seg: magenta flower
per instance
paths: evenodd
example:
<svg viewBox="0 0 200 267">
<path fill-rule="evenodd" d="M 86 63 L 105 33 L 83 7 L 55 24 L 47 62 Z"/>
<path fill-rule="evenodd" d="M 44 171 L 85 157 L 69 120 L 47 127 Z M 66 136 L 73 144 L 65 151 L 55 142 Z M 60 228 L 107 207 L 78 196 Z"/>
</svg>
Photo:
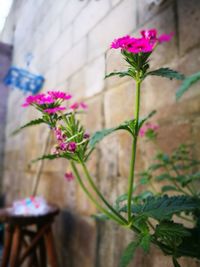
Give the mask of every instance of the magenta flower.
<svg viewBox="0 0 200 267">
<path fill-rule="evenodd" d="M 157 131 L 159 127 L 157 124 L 149 123 L 147 123 L 140 129 L 139 134 L 141 137 L 144 137 L 146 133 L 150 130 L 155 131 Z"/>
<path fill-rule="evenodd" d="M 170 33 L 172 34 L 164 34 L 160 35 L 159 39 L 158 37 L 158 42 L 160 43 L 167 42 L 171 41 L 171 40 L 174 35 L 174 33 Z"/>
<path fill-rule="evenodd" d="M 122 49 L 126 49 L 128 45 L 134 41 L 135 39 L 136 38 L 132 38 L 128 35 L 123 37 L 122 37 L 114 40 L 111 44 L 111 48 L 116 49 L 120 48 Z"/>
<path fill-rule="evenodd" d="M 76 102 L 70 106 L 70 109 L 75 110 L 77 110 L 79 107 L 79 103 Z"/>
<path fill-rule="evenodd" d="M 72 172 L 66 172 L 64 176 L 67 181 L 72 181 L 74 178 L 74 176 Z"/>
<path fill-rule="evenodd" d="M 77 146 L 75 142 L 69 142 L 67 145 L 67 150 L 71 152 L 75 152 L 77 147 Z"/>
<path fill-rule="evenodd" d="M 66 151 L 68 148 L 68 144 L 64 143 L 65 142 L 61 142 L 59 145 L 59 146 L 62 151 Z"/>
<path fill-rule="evenodd" d="M 22 107 L 26 107 L 33 104 L 38 104 L 38 100 L 39 101 L 46 95 L 42 94 L 37 94 L 39 95 L 32 95 L 28 96 L 25 100 L 25 103 L 22 104 Z"/>
<path fill-rule="evenodd" d="M 63 135 L 61 129 L 57 128 L 56 128 L 54 130 L 56 137 L 58 141 L 63 141 Z"/>
<path fill-rule="evenodd" d="M 72 98 L 72 97 L 71 95 L 64 92 L 58 91 L 48 91 L 48 93 L 52 98 L 58 100 L 56 99 L 68 100 Z"/>
<path fill-rule="evenodd" d="M 70 106 L 70 109 L 75 110 L 80 109 L 78 108 L 83 109 L 87 109 L 88 106 L 83 102 L 77 103 L 79 102 L 76 102 Z"/>
<path fill-rule="evenodd" d="M 87 109 L 88 107 L 84 102 L 80 102 L 80 107 L 83 109 Z"/>
<path fill-rule="evenodd" d="M 86 139 L 90 138 L 90 134 L 86 133 L 82 136 Z"/>
<path fill-rule="evenodd" d="M 43 96 L 36 101 L 36 104 L 42 105 L 45 104 L 50 104 L 54 103 L 55 100 L 50 96 L 46 95 L 45 97 L 45 95 Z"/>
<path fill-rule="evenodd" d="M 116 49 L 121 49 L 130 52 L 134 54 L 152 52 L 156 44 L 157 43 L 161 43 L 170 41 L 173 35 L 172 33 L 168 35 L 169 34 L 162 34 L 162 35 L 158 37 L 157 34 L 157 30 L 155 29 L 150 29 L 148 30 L 142 30 L 141 33 L 142 38 L 137 38 L 131 37 L 128 35 L 114 40 L 111 44 L 111 48 Z"/>
<path fill-rule="evenodd" d="M 46 110 L 43 111 L 49 114 L 53 114 L 59 111 L 67 110 L 65 109 L 67 108 L 60 106 L 57 107 L 44 109 Z"/>
<path fill-rule="evenodd" d="M 142 37 L 145 38 L 145 39 L 150 41 L 150 43 L 154 44 L 157 40 L 157 30 L 155 29 L 152 29 L 148 30 L 142 30 L 141 33 Z"/>
<path fill-rule="evenodd" d="M 153 45 L 149 42 L 150 41 L 144 38 L 139 38 L 141 39 L 137 39 L 131 46 L 127 48 L 128 51 L 135 54 L 142 52 L 143 53 L 152 52 L 153 48 Z"/>
</svg>

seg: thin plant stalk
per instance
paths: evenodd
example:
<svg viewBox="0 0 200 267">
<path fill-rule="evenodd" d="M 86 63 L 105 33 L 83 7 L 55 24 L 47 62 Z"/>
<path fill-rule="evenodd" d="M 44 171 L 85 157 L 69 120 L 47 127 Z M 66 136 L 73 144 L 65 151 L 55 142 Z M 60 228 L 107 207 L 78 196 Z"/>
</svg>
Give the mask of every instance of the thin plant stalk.
<svg viewBox="0 0 200 267">
<path fill-rule="evenodd" d="M 106 215 L 111 219 L 117 222 L 121 225 L 122 225 L 121 219 L 120 221 L 119 218 L 115 216 L 102 207 L 96 200 L 93 196 L 87 189 L 82 181 L 82 180 L 78 171 L 73 161 L 71 161 L 71 166 L 78 181 L 82 189 L 88 197 L 95 205 L 99 210 L 100 211 Z"/>
<path fill-rule="evenodd" d="M 100 192 L 93 181 L 90 175 L 84 162 L 80 161 L 80 162 L 82 166 L 87 179 L 91 186 L 95 192 L 108 208 L 120 219 L 122 225 L 123 224 L 127 224 L 127 220 L 111 206 L 108 202 Z"/>
<path fill-rule="evenodd" d="M 131 204 L 133 189 L 134 179 L 135 169 L 136 151 L 137 141 L 138 133 L 139 119 L 140 101 L 140 91 L 141 81 L 139 80 L 137 81 L 136 82 L 136 92 L 135 109 L 135 113 L 134 111 L 135 119 L 135 134 L 132 145 L 132 153 L 130 165 L 130 172 L 128 180 L 128 221 L 131 222 Z"/>
</svg>

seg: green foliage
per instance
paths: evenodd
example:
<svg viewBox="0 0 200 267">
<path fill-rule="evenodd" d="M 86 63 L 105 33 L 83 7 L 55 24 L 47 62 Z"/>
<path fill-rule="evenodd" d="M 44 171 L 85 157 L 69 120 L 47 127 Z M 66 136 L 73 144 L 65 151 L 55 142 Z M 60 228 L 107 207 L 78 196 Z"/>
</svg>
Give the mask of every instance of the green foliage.
<svg viewBox="0 0 200 267">
<path fill-rule="evenodd" d="M 23 129 L 28 127 L 33 126 L 44 123 L 46 123 L 42 118 L 38 118 L 40 119 L 33 120 L 24 125 L 17 129 L 12 132 L 11 135 L 14 135 L 18 133 Z"/>
<path fill-rule="evenodd" d="M 150 75 L 159 76 L 171 79 L 183 80 L 184 79 L 184 75 L 174 70 L 167 68 L 162 68 L 152 71 L 148 72 L 146 75 L 146 76 Z"/>
<path fill-rule="evenodd" d="M 133 216 L 144 215 L 148 217 L 153 218 L 159 221 L 168 219 L 169 220 L 175 213 L 179 213 L 183 211 L 193 211 L 198 208 L 200 203 L 198 202 L 193 198 L 186 196 L 182 195 L 178 196 L 174 196 L 170 197 L 166 195 L 159 197 L 153 196 L 155 197 L 150 197 L 145 200 L 143 204 L 133 204 L 132 206 L 132 210 Z M 124 210 L 125 212 L 126 210 L 126 206 Z"/>
<path fill-rule="evenodd" d="M 114 76 L 118 76 L 121 78 L 127 76 L 131 77 L 136 80 L 141 79 L 141 80 L 145 78 L 145 75 L 147 71 L 149 68 L 149 58 L 151 54 L 151 53 L 134 54 L 124 50 L 121 52 L 124 57 L 125 60 L 129 65 L 130 66 L 127 71 L 112 72 L 104 77 L 107 78 Z"/>
<path fill-rule="evenodd" d="M 133 134 L 135 127 L 135 120 L 129 120 L 131 121 L 127 121 L 116 127 L 111 128 L 107 129 L 104 129 L 100 131 L 98 131 L 91 136 L 89 143 L 90 147 L 93 148 L 95 147 L 97 143 L 98 143 L 105 137 L 118 130 L 126 130 L 132 134 Z"/>
<path fill-rule="evenodd" d="M 119 76 L 121 78 L 127 76 L 131 76 L 131 73 L 128 71 L 125 71 L 121 72 L 114 72 L 110 73 L 104 77 L 107 78 L 114 76 Z"/>
<path fill-rule="evenodd" d="M 123 253 L 120 260 L 119 267 L 124 267 L 128 266 L 129 262 L 130 263 L 134 256 L 135 252 L 139 245 L 140 241 L 141 240 L 135 240 L 137 241 L 132 241 L 126 248 Z"/>
<path fill-rule="evenodd" d="M 180 87 L 178 89 L 176 93 L 176 99 L 179 100 L 182 95 L 193 85 L 199 81 L 200 81 L 200 72 L 198 72 L 194 74 L 185 78 L 182 83 Z"/>
<path fill-rule="evenodd" d="M 105 129 L 98 131 L 92 135 L 89 142 L 89 146 L 93 149 L 96 145 L 98 143 L 104 138 L 114 132 L 120 130 L 125 130 L 129 132 L 132 136 L 135 136 L 137 131 L 141 128 L 145 121 L 146 121 L 153 116 L 156 112 L 155 110 L 154 110 L 144 118 L 140 120 L 138 125 L 138 129 L 136 129 L 135 119 L 123 122 L 123 123 L 116 127 Z"/>
<path fill-rule="evenodd" d="M 59 155 L 51 154 L 46 154 L 48 155 L 44 155 L 31 161 L 33 163 L 37 162 L 38 161 L 47 159 L 48 160 L 53 160 L 57 158 L 61 158 L 60 157 Z"/>
<path fill-rule="evenodd" d="M 172 244 L 180 245 L 181 241 L 182 243 L 182 238 L 185 237 L 191 236 L 191 233 L 185 228 L 183 224 L 175 223 L 172 221 L 164 221 L 162 222 L 161 222 L 156 226 L 155 233 L 156 238 L 161 240 L 165 242 L 167 244 L 171 243 Z"/>
</svg>

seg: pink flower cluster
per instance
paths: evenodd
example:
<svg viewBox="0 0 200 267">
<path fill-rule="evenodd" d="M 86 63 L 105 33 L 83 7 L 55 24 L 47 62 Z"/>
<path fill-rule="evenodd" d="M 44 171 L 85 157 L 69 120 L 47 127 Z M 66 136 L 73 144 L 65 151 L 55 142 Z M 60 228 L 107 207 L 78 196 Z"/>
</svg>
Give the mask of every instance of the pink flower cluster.
<svg viewBox="0 0 200 267">
<path fill-rule="evenodd" d="M 62 106 L 60 106 L 63 101 L 71 99 L 73 97 L 69 94 L 64 92 L 58 91 L 49 91 L 45 94 L 44 93 L 36 95 L 31 95 L 27 97 L 25 101 L 22 105 L 22 107 L 27 107 L 31 105 L 38 107 L 42 108 L 42 111 L 49 114 L 54 114 L 57 112 L 66 110 L 66 108 Z M 87 107 L 87 105 L 83 102 L 77 103 L 79 102 L 76 102 L 70 106 L 70 109 L 76 111 L 74 110 L 81 109 L 86 109 Z"/>
<path fill-rule="evenodd" d="M 111 48 L 115 49 L 119 49 L 119 48 L 135 54 L 142 53 L 152 52 L 157 43 L 169 42 L 171 39 L 173 35 L 173 33 L 169 34 L 163 34 L 159 36 L 157 36 L 157 30 L 155 29 L 152 29 L 148 30 L 142 30 L 141 33 L 141 37 L 139 38 L 130 37 L 129 35 L 116 39 L 112 42 L 111 47 Z"/>
<path fill-rule="evenodd" d="M 56 146 L 54 151 L 52 152 L 55 154 L 59 154 L 60 151 L 68 151 L 74 153 L 76 150 L 77 146 L 75 142 L 67 142 L 67 138 L 66 134 L 64 134 L 60 128 L 55 128 L 54 131 L 56 138 L 58 142 L 58 145 Z"/>
<path fill-rule="evenodd" d="M 72 181 L 74 178 L 74 176 L 72 172 L 66 172 L 64 176 L 67 181 Z"/>
<path fill-rule="evenodd" d="M 146 133 L 150 130 L 154 131 L 154 132 L 158 130 L 159 126 L 156 124 L 151 123 L 147 123 L 140 129 L 139 134 L 141 137 L 144 137 Z"/>
</svg>

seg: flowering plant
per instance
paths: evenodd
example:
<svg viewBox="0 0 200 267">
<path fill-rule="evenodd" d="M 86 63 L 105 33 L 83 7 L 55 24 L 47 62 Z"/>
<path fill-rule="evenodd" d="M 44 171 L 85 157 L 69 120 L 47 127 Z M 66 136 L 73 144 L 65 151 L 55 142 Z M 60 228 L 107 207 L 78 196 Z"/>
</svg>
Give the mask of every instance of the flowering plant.
<svg viewBox="0 0 200 267">
<path fill-rule="evenodd" d="M 128 36 L 116 39 L 111 44 L 111 49 L 120 49 L 122 56 L 129 66 L 127 70 L 108 74 L 106 78 L 116 75 L 120 77 L 128 76 L 132 78 L 135 82 L 136 91 L 135 95 L 134 118 L 110 129 L 104 129 L 95 133 L 91 136 L 87 133 L 77 118 L 76 114 L 87 107 L 84 103 L 76 103 L 69 105 L 67 109 L 60 105 L 65 101 L 69 101 L 72 96 L 66 93 L 51 91 L 46 94 L 42 94 L 28 97 L 23 105 L 25 107 L 32 106 L 41 112 L 42 116 L 38 119 L 30 122 L 20 128 L 15 133 L 24 128 L 33 125 L 44 123 L 50 126 L 56 137 L 57 142 L 51 154 L 40 157 L 40 160 L 46 159 L 65 158 L 69 160 L 73 171 L 65 174 L 66 179 L 71 180 L 75 176 L 81 187 L 102 214 L 97 214 L 97 218 L 103 218 L 110 219 L 122 226 L 136 233 L 136 237 L 134 241 L 129 244 L 122 256 L 120 263 L 120 267 L 126 267 L 131 260 L 137 247 L 142 247 L 147 253 L 151 243 L 160 248 L 164 254 L 171 255 L 173 263 L 175 267 L 180 266 L 176 258 L 183 256 L 193 257 L 200 260 L 199 217 L 200 212 L 198 196 L 193 194 L 185 194 L 185 190 L 179 190 L 180 195 L 170 196 L 159 194 L 136 194 L 135 175 L 136 147 L 139 136 L 147 136 L 153 139 L 156 137 L 156 132 L 158 126 L 148 122 L 145 126 L 146 121 L 156 112 L 154 110 L 144 118 L 139 118 L 140 108 L 140 92 L 142 83 L 148 76 L 153 75 L 160 76 L 171 79 L 183 80 L 184 76 L 176 71 L 166 68 L 162 68 L 154 70 L 150 70 L 150 57 L 158 45 L 171 40 L 173 34 L 165 34 L 158 36 L 156 29 L 147 30 L 141 31 L 141 37 L 137 38 Z M 119 196 L 113 204 L 109 203 L 102 194 L 89 173 L 86 162 L 98 143 L 107 136 L 118 130 L 128 131 L 132 138 L 132 150 L 130 164 L 130 171 L 128 179 L 127 193 Z M 193 228 L 188 228 L 183 224 L 177 223 L 173 216 L 177 214 L 182 216 L 182 213 L 189 213 L 195 220 Z M 84 177 L 80 174 L 77 164 L 81 165 Z M 93 190 L 92 192 L 85 183 L 85 178 Z"/>
</svg>

